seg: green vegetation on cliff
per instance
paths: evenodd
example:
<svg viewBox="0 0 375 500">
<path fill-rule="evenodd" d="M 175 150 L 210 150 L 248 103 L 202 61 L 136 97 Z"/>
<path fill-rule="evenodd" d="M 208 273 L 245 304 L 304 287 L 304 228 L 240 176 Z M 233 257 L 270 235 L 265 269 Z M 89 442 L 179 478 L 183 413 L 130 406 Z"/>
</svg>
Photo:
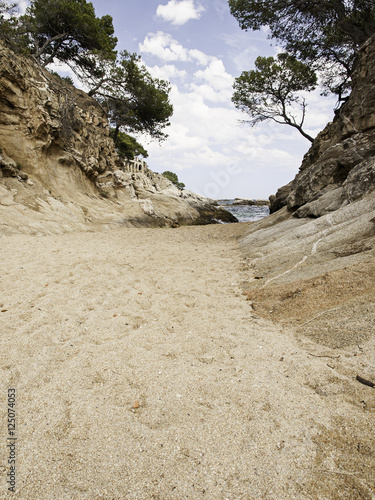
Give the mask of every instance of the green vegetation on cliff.
<svg viewBox="0 0 375 500">
<path fill-rule="evenodd" d="M 39 60 L 43 67 L 55 61 L 67 62 L 78 72 L 83 68 L 91 67 L 93 72 L 95 69 L 92 64 L 91 54 L 96 53 L 105 58 L 110 59 L 115 58 L 115 48 L 118 40 L 114 35 L 114 30 L 111 16 L 96 17 L 93 5 L 85 0 L 33 0 L 20 20 L 20 31 L 26 34 L 28 45 L 34 56 Z"/>
<path fill-rule="evenodd" d="M 276 39 L 284 48 L 287 52 L 308 63 L 322 74 L 324 78 L 323 83 L 326 89 L 340 96 L 350 89 L 350 82 L 354 61 L 360 47 L 375 31 L 375 5 L 374 0 L 319 0 L 310 1 L 290 0 L 270 0 L 266 1 L 250 0 L 228 0 L 231 12 L 239 22 L 241 28 L 247 30 L 258 30 L 264 27 L 269 27 L 270 37 Z"/>
<path fill-rule="evenodd" d="M 113 140 L 116 132 L 116 139 L 115 144 L 116 150 L 120 158 L 124 159 L 133 160 L 136 156 L 148 157 L 148 153 L 141 144 L 137 142 L 134 138 L 125 133 L 120 131 L 116 131 L 115 129 L 111 129 L 110 134 Z"/>
<path fill-rule="evenodd" d="M 237 107 L 250 115 L 252 125 L 268 118 L 295 127 L 306 137 L 301 128 L 305 116 L 306 104 L 295 92 L 312 90 L 316 86 L 317 79 L 314 72 L 319 75 L 323 94 L 333 93 L 337 96 L 338 102 L 346 100 L 351 90 L 353 68 L 359 48 L 375 31 L 375 0 L 320 0 L 310 1 L 288 0 L 229 0 L 230 11 L 244 30 L 259 30 L 266 27 L 269 31 L 269 38 L 274 39 L 284 48 L 285 53 L 278 56 L 277 61 L 272 58 L 258 58 L 256 62 L 257 71 L 246 71 L 236 79 L 233 100 Z M 299 102 L 301 109 L 301 121 L 294 119 L 287 111 L 288 104 L 295 104 Z"/>
<path fill-rule="evenodd" d="M 249 114 L 251 118 L 250 124 L 254 126 L 258 123 L 269 120 L 290 125 L 298 130 L 304 137 L 313 143 L 313 138 L 303 130 L 306 108 L 306 103 L 304 98 L 295 93 L 302 90 L 314 90 L 317 84 L 317 78 L 315 72 L 308 66 L 287 53 L 278 54 L 276 60 L 272 57 L 258 57 L 255 62 L 256 70 L 244 71 L 235 81 L 234 87 L 235 91 L 233 95 L 232 100 L 237 108 Z M 300 117 L 296 118 L 296 106 L 300 107 Z"/>
<path fill-rule="evenodd" d="M 179 182 L 177 174 L 173 172 L 169 171 L 165 171 L 161 174 L 169 180 L 177 187 L 182 190 L 183 189 L 185 188 L 185 184 L 180 182 Z"/>
<path fill-rule="evenodd" d="M 99 102 L 108 109 L 110 123 L 115 129 L 114 138 L 116 143 L 118 131 L 122 129 L 127 132 L 141 132 L 149 134 L 152 138 L 161 140 L 167 137 L 163 131 L 165 127 L 169 125 L 169 119 L 173 112 L 173 107 L 169 102 L 169 95 L 170 87 L 168 82 L 159 79 L 153 78 L 141 62 L 140 57 L 123 50 L 115 61 L 101 61 L 101 71 L 99 75 L 88 73 L 86 81 L 92 87 L 88 94 L 95 97 Z"/>
<path fill-rule="evenodd" d="M 139 56 L 122 51 L 119 55 L 116 50 L 117 39 L 114 35 L 113 21 L 111 16 L 97 17 L 92 3 L 85 0 L 32 0 L 24 15 L 18 17 L 16 4 L 0 1 L 0 36 L 12 49 L 33 57 L 43 69 L 55 62 L 66 63 L 88 90 L 88 94 L 96 99 L 108 112 L 109 121 L 114 130 L 113 136 L 117 148 L 123 148 L 123 138 L 119 138 L 119 132 L 128 133 L 140 132 L 148 134 L 153 139 L 162 140 L 167 137 L 164 130 L 169 124 L 169 119 L 173 112 L 173 106 L 169 103 L 170 82 L 153 78 L 142 63 Z"/>
</svg>

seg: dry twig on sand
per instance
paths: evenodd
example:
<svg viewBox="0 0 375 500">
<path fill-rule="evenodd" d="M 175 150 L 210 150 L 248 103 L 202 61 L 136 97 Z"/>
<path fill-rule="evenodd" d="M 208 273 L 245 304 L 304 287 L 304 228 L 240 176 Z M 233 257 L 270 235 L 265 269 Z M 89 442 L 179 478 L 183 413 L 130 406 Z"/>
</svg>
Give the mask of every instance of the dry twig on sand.
<svg viewBox="0 0 375 500">
<path fill-rule="evenodd" d="M 375 383 L 372 382 L 363 378 L 358 375 L 356 376 L 356 380 L 363 384 L 373 388 L 375 387 Z"/>
</svg>

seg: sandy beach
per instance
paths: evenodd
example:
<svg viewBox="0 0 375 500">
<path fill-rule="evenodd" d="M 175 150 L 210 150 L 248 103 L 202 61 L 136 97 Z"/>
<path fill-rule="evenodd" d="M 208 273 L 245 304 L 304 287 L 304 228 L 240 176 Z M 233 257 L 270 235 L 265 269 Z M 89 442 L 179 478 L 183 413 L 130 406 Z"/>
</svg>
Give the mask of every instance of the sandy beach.
<svg viewBox="0 0 375 500">
<path fill-rule="evenodd" d="M 303 499 L 375 499 L 375 483 L 373 465 L 373 413 L 363 409 L 374 403 L 373 390 L 353 380 L 365 354 L 349 348 L 338 351 L 318 344 L 254 313 L 241 286 L 247 273 L 236 237 L 247 228 L 245 224 L 167 229 L 117 229 L 99 232 L 76 232 L 51 236 L 14 235 L 0 237 L 1 402 L 0 498 L 35 499 Z M 15 494 L 8 491 L 9 430 L 6 426 L 8 389 L 15 389 Z M 344 358 L 346 371 L 334 370 Z"/>
</svg>

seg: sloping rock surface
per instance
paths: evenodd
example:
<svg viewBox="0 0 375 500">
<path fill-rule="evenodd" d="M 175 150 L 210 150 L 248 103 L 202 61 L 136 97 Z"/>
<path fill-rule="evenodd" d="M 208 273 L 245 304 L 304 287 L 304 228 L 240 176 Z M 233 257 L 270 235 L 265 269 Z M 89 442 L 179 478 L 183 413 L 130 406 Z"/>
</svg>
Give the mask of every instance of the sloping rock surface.
<svg viewBox="0 0 375 500">
<path fill-rule="evenodd" d="M 375 346 L 375 286 L 375 79 L 375 36 L 362 47 L 356 66 L 353 92 L 334 120 L 317 138 L 304 159 L 299 173 L 291 183 L 281 188 L 271 202 L 272 216 L 251 225 L 241 241 L 248 278 L 243 284 L 244 291 L 257 314 L 294 328 L 298 337 L 308 337 L 318 343 L 336 349 L 358 346 Z"/>
</svg>

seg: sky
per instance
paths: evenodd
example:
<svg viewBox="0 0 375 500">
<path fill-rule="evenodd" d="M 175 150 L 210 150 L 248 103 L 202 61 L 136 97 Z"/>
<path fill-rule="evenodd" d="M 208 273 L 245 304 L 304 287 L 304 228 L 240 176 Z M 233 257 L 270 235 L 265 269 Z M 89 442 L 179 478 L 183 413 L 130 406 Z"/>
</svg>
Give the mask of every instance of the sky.
<svg viewBox="0 0 375 500">
<path fill-rule="evenodd" d="M 170 100 L 174 107 L 171 125 L 165 129 L 168 139 L 160 144 L 145 137 L 137 137 L 150 154 L 146 161 L 151 170 L 161 173 L 167 170 L 174 171 L 189 190 L 213 199 L 236 198 L 267 198 L 279 188 L 292 180 L 297 173 L 303 157 L 310 147 L 310 142 L 289 126 L 267 122 L 253 127 L 243 122 L 248 116 L 236 109 L 231 101 L 234 80 L 242 71 L 254 69 L 254 61 L 259 56 L 274 56 L 281 50 L 275 41 L 267 39 L 267 30 L 254 32 L 241 30 L 236 20 L 230 13 L 227 0 L 92 0 L 96 15 L 100 17 L 106 14 L 111 15 L 118 40 L 117 50 L 125 50 L 138 53 L 153 77 L 169 80 L 171 84 Z M 334 99 L 320 97 L 319 90 L 307 95 L 307 117 L 304 129 L 314 137 L 333 117 Z M 26 5 L 25 0 L 19 0 L 22 5 Z"/>
</svg>

